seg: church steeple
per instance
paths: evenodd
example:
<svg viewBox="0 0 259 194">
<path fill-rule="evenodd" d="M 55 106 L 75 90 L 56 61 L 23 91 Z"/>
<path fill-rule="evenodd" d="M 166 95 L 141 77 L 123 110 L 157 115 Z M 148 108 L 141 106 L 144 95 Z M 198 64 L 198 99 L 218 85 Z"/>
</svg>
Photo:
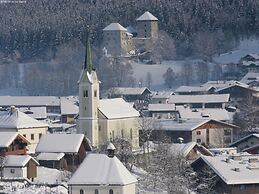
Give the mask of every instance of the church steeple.
<svg viewBox="0 0 259 194">
<path fill-rule="evenodd" d="M 92 59 L 91 47 L 90 43 L 89 32 L 87 36 L 86 52 L 85 57 L 84 70 L 87 70 L 90 74 L 93 68 Z"/>
</svg>

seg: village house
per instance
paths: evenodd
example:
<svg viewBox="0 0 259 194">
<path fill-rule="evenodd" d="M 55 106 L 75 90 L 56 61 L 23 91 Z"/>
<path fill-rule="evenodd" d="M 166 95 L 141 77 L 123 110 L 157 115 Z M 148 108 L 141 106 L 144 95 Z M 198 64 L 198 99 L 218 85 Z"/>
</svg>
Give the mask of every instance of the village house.
<svg viewBox="0 0 259 194">
<path fill-rule="evenodd" d="M 239 65 L 245 70 L 243 71 L 254 72 L 259 72 L 259 56 L 258 54 L 250 53 L 252 54 L 248 54 L 240 59 Z"/>
<path fill-rule="evenodd" d="M 249 135 L 248 135 L 234 142 L 229 145 L 231 147 L 236 147 L 238 152 L 242 152 L 244 150 L 254 146 L 258 144 L 259 144 L 259 134 L 254 133 Z"/>
<path fill-rule="evenodd" d="M 108 151 L 108 155 L 102 154 L 91 153 L 87 154 L 86 158 L 71 178 L 68 183 L 68 189 L 69 193 L 74 194 L 118 194 L 135 194 L 136 192 L 135 187 L 137 180 L 126 168 L 114 154 L 115 147 L 111 144 L 107 147 Z"/>
<path fill-rule="evenodd" d="M 209 95 L 172 95 L 168 98 L 167 103 L 176 105 L 177 106 L 182 105 L 186 105 L 190 107 L 191 108 L 225 108 L 226 106 L 229 102 L 229 94 L 213 94 Z"/>
<path fill-rule="evenodd" d="M 82 134 L 44 134 L 41 138 L 36 148 L 35 153 L 37 154 L 37 158 L 42 166 L 53 168 L 62 169 L 73 171 L 79 166 L 84 159 L 88 151 L 91 151 L 90 141 Z"/>
<path fill-rule="evenodd" d="M 178 138 L 183 138 L 184 143 L 192 142 L 196 142 L 207 147 L 225 147 L 230 144 L 233 140 L 233 131 L 238 127 L 232 124 L 216 120 L 210 119 L 181 119 L 177 121 L 175 120 L 161 119 L 157 120 L 161 128 L 154 131 L 154 137 L 159 136 L 159 134 L 164 133 L 164 135 L 170 138 L 171 142 L 178 142 Z"/>
<path fill-rule="evenodd" d="M 146 87 L 114 87 L 108 90 L 108 98 L 117 98 L 119 97 L 124 99 L 125 101 L 133 103 L 136 107 L 140 107 L 147 106 L 147 105 L 151 99 L 151 96 L 152 92 Z"/>
<path fill-rule="evenodd" d="M 0 132 L 0 156 L 13 155 L 26 155 L 27 153 L 27 146 L 30 145 L 30 142 L 22 135 L 16 132 Z"/>
<path fill-rule="evenodd" d="M 47 132 L 48 128 L 48 124 L 42 122 L 35 119 L 20 111 L 16 108 L 12 106 L 9 110 L 5 111 L 0 111 L 0 132 L 17 132 L 28 140 L 30 141 L 30 145 L 28 145 L 29 152 L 34 152 L 37 145 L 41 136 Z"/>
<path fill-rule="evenodd" d="M 209 86 L 182 86 L 178 87 L 175 91 L 176 94 L 181 95 L 196 95 L 213 94 L 215 90 L 216 89 L 212 86 L 208 85 Z"/>
<path fill-rule="evenodd" d="M 159 119 L 173 119 L 177 120 L 181 118 L 182 119 L 203 119 L 201 118 L 213 119 L 223 121 L 231 121 L 232 117 L 230 113 L 225 109 L 221 108 L 191 108 L 186 105 L 182 106 L 176 106 L 173 104 L 148 104 L 148 110 L 144 112 L 147 116 Z"/>
<path fill-rule="evenodd" d="M 171 98 L 169 97 L 176 94 L 173 92 L 168 91 L 158 92 L 159 91 L 155 92 L 152 94 L 151 103 L 154 104 L 165 104 L 167 103 L 169 98 Z"/>
<path fill-rule="evenodd" d="M 170 145 L 170 150 L 172 154 L 176 155 L 180 155 L 184 157 L 188 160 L 195 160 L 199 158 L 199 157 L 203 155 L 208 156 L 212 156 L 212 154 L 208 149 L 201 145 L 195 142 L 190 142 L 185 144 L 183 143 L 174 143 Z"/>
<path fill-rule="evenodd" d="M 257 177 L 259 176 L 259 155 L 239 155 L 225 156 L 219 155 L 221 156 L 201 156 L 198 160 L 194 161 L 192 165 L 193 169 L 197 172 L 198 176 L 200 179 L 204 178 L 208 179 L 208 177 L 204 177 L 204 171 L 208 173 L 208 169 L 214 173 L 216 177 L 212 174 L 210 178 L 211 178 L 211 184 L 215 185 L 213 189 L 218 193 L 241 194 L 254 194 L 259 193 L 259 182 Z"/>
<path fill-rule="evenodd" d="M 9 155 L 5 157 L 5 161 L 3 171 L 3 177 L 6 179 L 29 179 L 33 181 L 34 178 L 37 177 L 37 166 L 39 165 L 37 161 L 32 157 L 28 155 L 23 155 L 17 156 L 19 155 Z"/>
<path fill-rule="evenodd" d="M 127 139 L 134 149 L 139 148 L 139 135 L 138 122 L 139 112 L 132 107 L 131 105 L 121 98 L 105 99 L 99 99 L 99 81 L 95 70 L 93 70 L 91 56 L 91 51 L 89 43 L 87 45 L 87 53 L 85 61 L 85 64 L 78 82 L 79 84 L 79 108 L 78 129 L 78 133 L 84 134 L 88 137 L 90 141 L 92 146 L 97 147 L 105 144 L 109 141 L 113 140 L 117 138 L 122 138 Z"/>
<path fill-rule="evenodd" d="M 259 73 L 255 72 L 249 72 L 239 81 L 242 83 L 249 85 L 251 87 L 258 87 L 259 85 Z"/>
<path fill-rule="evenodd" d="M 74 118 L 78 113 L 78 107 L 75 102 L 71 101 L 68 97 L 46 96 L 0 96 L 0 107 L 7 109 L 12 106 L 16 106 L 15 107 L 20 109 L 20 111 L 25 113 L 34 118 L 38 120 L 43 120 L 47 118 L 53 120 L 58 120 L 62 122 L 75 122 Z"/>
</svg>

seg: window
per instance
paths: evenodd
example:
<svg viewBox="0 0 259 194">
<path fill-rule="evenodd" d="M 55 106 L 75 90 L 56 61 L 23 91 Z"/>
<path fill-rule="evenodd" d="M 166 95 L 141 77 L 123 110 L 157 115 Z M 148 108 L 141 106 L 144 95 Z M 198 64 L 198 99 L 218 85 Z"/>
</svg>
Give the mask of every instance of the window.
<svg viewBox="0 0 259 194">
<path fill-rule="evenodd" d="M 24 135 L 22 136 L 26 138 L 26 134 L 22 134 Z"/>
<path fill-rule="evenodd" d="M 94 93 L 94 97 L 97 97 L 97 91 L 95 89 Z"/>
<path fill-rule="evenodd" d="M 124 138 L 124 132 L 122 128 L 121 133 L 121 137 Z"/>
<path fill-rule="evenodd" d="M 201 131 L 197 131 L 196 134 L 197 135 L 201 135 Z"/>
<path fill-rule="evenodd" d="M 10 169 L 10 173 L 14 174 L 15 173 L 15 169 Z"/>
<path fill-rule="evenodd" d="M 113 140 L 115 139 L 115 135 L 113 130 L 112 132 L 112 136 Z"/>
<path fill-rule="evenodd" d="M 101 126 L 99 124 L 99 131 L 101 131 Z"/>
<path fill-rule="evenodd" d="M 41 138 L 42 134 L 41 132 L 39 135 L 39 140 Z"/>
<path fill-rule="evenodd" d="M 31 134 L 31 140 L 34 140 L 34 134 Z"/>
<path fill-rule="evenodd" d="M 201 139 L 197 139 L 196 141 L 197 143 L 201 143 Z"/>
<path fill-rule="evenodd" d="M 113 190 L 111 188 L 109 191 L 109 194 L 114 194 Z"/>
<path fill-rule="evenodd" d="M 83 97 L 88 97 L 88 91 L 86 90 L 84 90 L 83 95 Z"/>
<path fill-rule="evenodd" d="M 99 194 L 99 193 L 98 189 L 95 189 L 95 194 Z"/>
<path fill-rule="evenodd" d="M 132 141 L 133 137 L 133 132 L 131 127 L 130 132 L 130 138 Z"/>
<path fill-rule="evenodd" d="M 84 194 L 84 190 L 82 189 L 80 189 L 80 194 Z"/>
</svg>

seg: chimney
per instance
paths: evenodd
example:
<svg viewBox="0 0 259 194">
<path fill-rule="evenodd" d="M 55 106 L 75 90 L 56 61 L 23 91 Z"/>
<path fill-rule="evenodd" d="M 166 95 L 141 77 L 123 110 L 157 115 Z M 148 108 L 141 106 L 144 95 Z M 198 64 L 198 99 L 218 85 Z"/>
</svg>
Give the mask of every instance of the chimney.
<svg viewBox="0 0 259 194">
<path fill-rule="evenodd" d="M 11 106 L 10 109 L 10 115 L 12 115 L 15 111 L 15 106 Z"/>
<path fill-rule="evenodd" d="M 110 142 L 107 147 L 108 156 L 109 158 L 113 158 L 115 153 L 115 149 L 116 149 L 114 145 Z"/>
</svg>

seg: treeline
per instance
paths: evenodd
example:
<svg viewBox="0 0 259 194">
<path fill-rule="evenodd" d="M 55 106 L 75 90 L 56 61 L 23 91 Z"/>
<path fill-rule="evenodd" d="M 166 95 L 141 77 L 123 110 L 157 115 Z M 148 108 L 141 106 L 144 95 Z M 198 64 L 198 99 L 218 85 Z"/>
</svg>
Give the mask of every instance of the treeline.
<svg viewBox="0 0 259 194">
<path fill-rule="evenodd" d="M 111 22 L 118 22 L 125 26 L 131 25 L 135 25 L 135 19 L 147 10 L 154 14 L 159 20 L 159 27 L 175 40 L 177 56 L 183 56 L 200 55 L 200 52 L 207 50 L 212 54 L 223 52 L 227 50 L 232 40 L 237 40 L 244 36 L 248 36 L 256 34 L 259 26 L 259 2 L 256 0 L 72 0 L 57 0 L 53 1 L 49 0 L 27 0 L 27 3 L 0 3 L 0 23 L 1 27 L 0 36 L 0 51 L 6 55 L 10 55 L 15 51 L 20 53 L 21 60 L 41 58 L 54 58 L 56 53 L 57 47 L 69 41 L 76 39 L 85 40 L 85 32 L 88 27 L 91 31 L 95 45 L 100 46 L 102 41 L 102 29 Z"/>
</svg>

